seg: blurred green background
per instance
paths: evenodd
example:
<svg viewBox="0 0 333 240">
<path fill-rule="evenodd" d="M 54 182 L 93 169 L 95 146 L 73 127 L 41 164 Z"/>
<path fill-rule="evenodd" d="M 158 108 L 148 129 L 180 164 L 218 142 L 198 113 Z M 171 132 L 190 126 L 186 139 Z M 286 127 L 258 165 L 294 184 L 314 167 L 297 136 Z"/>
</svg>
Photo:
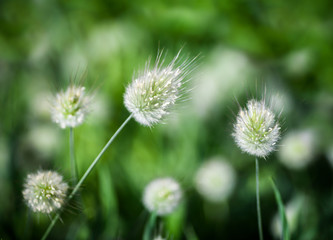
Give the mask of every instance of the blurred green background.
<svg viewBox="0 0 333 240">
<path fill-rule="evenodd" d="M 183 47 L 182 56 L 192 58 L 199 55 L 191 81 L 192 90 L 187 99 L 165 123 L 151 129 L 141 126 L 133 120 L 124 129 L 84 184 L 81 191 L 83 204 L 77 199 L 68 205 L 48 239 L 141 239 L 143 229 L 149 215 L 142 205 L 142 191 L 147 183 L 156 177 L 171 176 L 180 182 L 186 196 L 177 212 L 166 218 L 160 219 L 155 231 L 170 239 L 258 239 L 255 202 L 255 171 L 254 158 L 241 152 L 232 139 L 232 129 L 239 106 L 245 106 L 248 99 L 266 97 L 277 113 L 282 127 L 282 138 L 277 150 L 266 159 L 260 160 L 262 217 L 265 239 L 278 239 L 279 235 L 274 217 L 278 210 L 269 178 L 274 178 L 286 205 L 293 239 L 333 239 L 333 196 L 332 192 L 333 142 L 333 18 L 330 0 L 264 1 L 236 0 L 157 1 L 101 0 L 90 1 L 66 0 L 1 0 L 0 6 L 0 239 L 40 239 L 50 221 L 49 217 L 31 213 L 23 201 L 22 188 L 26 175 L 41 169 L 58 170 L 70 183 L 69 133 L 50 121 L 49 99 L 61 89 L 65 89 L 73 78 L 84 78 L 83 84 L 95 97 L 93 110 L 83 125 L 75 129 L 76 153 L 81 176 L 102 147 L 129 114 L 123 104 L 123 95 L 126 85 L 143 69 L 148 58 L 154 59 L 159 49 L 164 49 L 167 62 Z M 221 202 L 211 203 L 196 191 L 193 178 L 201 164 L 214 156 L 223 157 L 235 170 L 237 178 L 232 194 Z"/>
</svg>

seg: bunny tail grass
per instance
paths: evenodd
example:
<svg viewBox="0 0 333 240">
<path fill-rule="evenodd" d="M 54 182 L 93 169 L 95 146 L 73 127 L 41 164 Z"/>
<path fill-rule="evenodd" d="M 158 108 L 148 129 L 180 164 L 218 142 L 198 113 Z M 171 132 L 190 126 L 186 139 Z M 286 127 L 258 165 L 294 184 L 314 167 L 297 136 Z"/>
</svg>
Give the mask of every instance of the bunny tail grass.
<svg viewBox="0 0 333 240">
<path fill-rule="evenodd" d="M 100 159 L 105 152 L 117 136 L 125 126 L 130 120 L 131 120 L 132 116 L 131 114 L 123 123 L 114 134 L 107 143 L 95 159 L 91 164 L 74 188 L 70 194 L 67 200 L 68 201 L 70 201 L 74 196 L 76 194 L 80 187 L 93 169 Z M 53 228 L 55 224 L 60 217 L 61 212 L 58 212 L 53 219 L 43 236 L 42 240 L 48 239 L 47 238 L 50 232 Z"/>
</svg>

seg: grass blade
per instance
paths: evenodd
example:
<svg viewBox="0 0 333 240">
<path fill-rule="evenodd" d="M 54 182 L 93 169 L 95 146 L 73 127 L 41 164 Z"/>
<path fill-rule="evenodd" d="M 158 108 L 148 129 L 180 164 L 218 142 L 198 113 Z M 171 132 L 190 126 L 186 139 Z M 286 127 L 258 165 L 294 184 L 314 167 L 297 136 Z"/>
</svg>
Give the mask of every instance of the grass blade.
<svg viewBox="0 0 333 240">
<path fill-rule="evenodd" d="M 285 240 L 289 240 L 290 238 L 289 232 L 287 219 L 286 217 L 285 210 L 280 193 L 277 187 L 272 178 L 270 178 L 271 183 L 274 191 L 275 196 L 278 206 L 281 223 L 282 229 L 282 239 Z"/>
<path fill-rule="evenodd" d="M 153 239 L 151 237 L 152 231 L 154 227 L 156 220 L 157 216 L 155 212 L 151 213 L 150 217 L 145 227 L 143 236 L 143 240 L 149 240 Z"/>
</svg>

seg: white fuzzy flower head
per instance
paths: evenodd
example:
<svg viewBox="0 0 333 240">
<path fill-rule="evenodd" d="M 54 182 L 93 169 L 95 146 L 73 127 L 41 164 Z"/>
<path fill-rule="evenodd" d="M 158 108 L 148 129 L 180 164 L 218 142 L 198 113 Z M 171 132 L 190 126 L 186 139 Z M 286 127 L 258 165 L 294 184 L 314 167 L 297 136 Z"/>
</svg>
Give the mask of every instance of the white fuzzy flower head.
<svg viewBox="0 0 333 240">
<path fill-rule="evenodd" d="M 56 172 L 52 171 L 40 171 L 35 174 L 29 174 L 27 177 L 24 185 L 23 196 L 26 203 L 34 212 L 45 213 L 49 214 L 59 209 L 64 205 L 66 194 L 68 187 L 68 183 L 64 182 L 62 176 Z"/>
<path fill-rule="evenodd" d="M 171 178 L 160 178 L 155 180 L 154 180 L 147 185 L 144 191 L 143 198 L 143 203 L 146 208 L 151 212 L 155 212 L 156 214 L 161 216 L 170 214 L 176 209 L 180 202 L 182 198 L 182 191 L 180 186 L 178 182 Z"/>
<path fill-rule="evenodd" d="M 178 53 L 176 57 L 172 60 L 170 64 L 165 67 L 162 67 L 164 60 L 161 60 L 161 53 L 158 57 L 154 67 L 151 71 L 149 68 L 149 64 L 148 62 L 144 73 L 132 81 L 126 89 L 124 96 L 124 103 L 129 112 L 131 112 L 136 121 L 145 126 L 151 126 L 161 121 L 165 116 L 169 114 L 171 109 L 175 104 L 177 100 L 183 96 L 184 92 L 184 80 L 188 72 L 186 69 L 190 63 L 184 63 L 178 66 L 176 63 L 180 53 Z"/>
<path fill-rule="evenodd" d="M 216 157 L 204 163 L 199 169 L 195 177 L 195 185 L 197 190 L 203 197 L 209 201 L 214 202 L 220 202 L 224 200 L 229 197 L 233 190 L 235 186 L 236 179 L 236 175 L 234 170 L 232 166 L 221 158 Z"/>
<path fill-rule="evenodd" d="M 72 85 L 64 92 L 62 91 L 57 94 L 54 100 L 51 113 L 52 113 L 52 120 L 56 123 L 62 128 L 71 127 L 75 127 L 82 124 L 89 110 L 89 105 L 92 98 L 86 94 L 84 87 L 74 86 L 76 85 Z"/>
<path fill-rule="evenodd" d="M 302 169 L 312 162 L 316 153 L 317 142 L 316 135 L 314 131 L 310 129 L 303 130 L 297 131 L 292 131 L 287 134 L 281 141 L 281 145 L 278 156 L 280 161 L 287 167 L 291 169 L 298 170 Z"/>
<path fill-rule="evenodd" d="M 234 130 L 233 135 L 237 144 L 241 149 L 243 151 L 255 156 L 260 157 L 266 157 L 271 151 L 275 150 L 276 144 L 279 139 L 280 135 L 280 128 L 278 123 L 276 122 L 274 113 L 265 105 L 265 101 L 263 99 L 262 101 L 250 100 L 247 104 L 246 108 L 240 110 L 237 117 L 236 122 L 234 125 Z"/>
</svg>

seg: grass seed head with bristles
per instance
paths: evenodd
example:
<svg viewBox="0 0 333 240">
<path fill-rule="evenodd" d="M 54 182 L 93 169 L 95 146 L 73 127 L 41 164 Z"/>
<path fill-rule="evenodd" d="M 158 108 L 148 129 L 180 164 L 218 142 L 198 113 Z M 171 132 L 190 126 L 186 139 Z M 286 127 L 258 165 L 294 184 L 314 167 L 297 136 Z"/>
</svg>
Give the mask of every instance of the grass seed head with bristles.
<svg viewBox="0 0 333 240">
<path fill-rule="evenodd" d="M 131 112 L 136 121 L 145 126 L 151 126 L 161 121 L 165 116 L 169 114 L 172 108 L 179 99 L 183 96 L 186 91 L 184 85 L 186 81 L 185 80 L 190 71 L 188 66 L 194 61 L 185 61 L 181 64 L 177 64 L 179 61 L 180 50 L 175 58 L 165 67 L 162 66 L 164 62 L 161 58 L 162 53 L 158 54 L 157 60 L 153 69 L 149 69 L 149 60 L 144 71 L 144 72 L 135 79 L 128 86 L 124 95 L 124 103 L 129 112 Z"/>
<path fill-rule="evenodd" d="M 271 152 L 275 150 L 276 144 L 280 137 L 280 127 L 276 120 L 273 112 L 265 105 L 265 100 L 257 101 L 253 99 L 248 102 L 246 108 L 240 110 L 237 116 L 236 122 L 234 125 L 234 129 L 233 136 L 237 144 L 241 149 L 243 151 L 255 156 L 260 157 L 265 157 Z"/>
<path fill-rule="evenodd" d="M 62 91 L 57 94 L 52 105 L 52 111 L 51 109 L 52 116 L 52 120 L 56 123 L 62 128 L 71 127 L 75 127 L 83 123 L 87 113 L 89 112 L 89 107 L 91 100 L 91 96 L 88 96 L 85 91 L 85 88 L 80 86 L 70 85 L 66 91 Z"/>
<path fill-rule="evenodd" d="M 143 203 L 146 208 L 151 212 L 155 212 L 159 216 L 167 215 L 173 212 L 179 205 L 182 198 L 182 191 L 180 186 L 178 182 L 173 179 L 174 178 L 162 178 L 156 179 L 149 183 L 146 187 L 144 191 L 143 198 Z"/>
<path fill-rule="evenodd" d="M 35 174 L 29 174 L 26 179 L 24 186 L 23 195 L 24 199 L 29 207 L 34 212 L 44 213 L 49 214 L 61 208 L 65 204 L 66 193 L 68 189 L 68 184 L 63 181 L 63 177 L 56 172 L 52 171 L 40 171 Z"/>
</svg>

